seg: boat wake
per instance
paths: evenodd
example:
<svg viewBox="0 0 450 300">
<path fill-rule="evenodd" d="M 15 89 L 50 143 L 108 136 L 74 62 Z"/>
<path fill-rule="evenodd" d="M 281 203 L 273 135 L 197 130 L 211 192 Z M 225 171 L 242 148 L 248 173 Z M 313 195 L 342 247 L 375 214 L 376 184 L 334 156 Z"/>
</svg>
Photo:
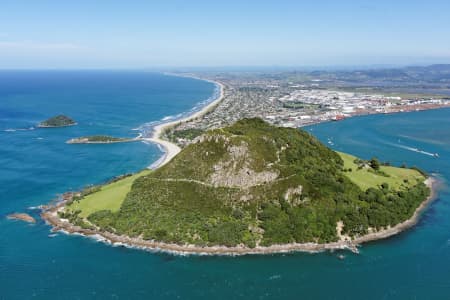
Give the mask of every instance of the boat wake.
<svg viewBox="0 0 450 300">
<path fill-rule="evenodd" d="M 419 149 L 420 148 L 411 147 L 404 145 L 395 144 L 391 143 L 386 143 L 388 144 L 395 147 L 407 150 L 413 152 L 419 153 L 425 155 L 433 157 L 439 157 L 439 154 L 437 153 L 433 153 Z"/>
</svg>

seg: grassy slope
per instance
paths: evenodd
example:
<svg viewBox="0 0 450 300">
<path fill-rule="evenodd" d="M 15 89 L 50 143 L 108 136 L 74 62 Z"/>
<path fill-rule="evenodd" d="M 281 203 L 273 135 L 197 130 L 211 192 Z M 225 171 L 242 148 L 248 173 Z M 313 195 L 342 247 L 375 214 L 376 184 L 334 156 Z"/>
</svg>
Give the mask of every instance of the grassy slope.
<svg viewBox="0 0 450 300">
<path fill-rule="evenodd" d="M 426 186 L 417 183 L 425 178 L 416 171 L 391 167 L 382 167 L 382 171 L 390 176 L 377 175 L 365 169 L 358 171 L 351 155 L 333 152 L 307 133 L 299 130 L 273 127 L 256 120 L 249 119 L 239 122 L 233 126 L 208 133 L 213 139 L 188 146 L 171 163 L 152 173 L 141 173 L 102 187 L 101 191 L 91 194 L 70 207 L 71 211 L 81 210 L 79 217 L 86 218 L 92 223 L 107 231 L 161 241 L 181 243 L 194 243 L 200 245 L 235 245 L 241 242 L 252 247 L 259 241 L 264 245 L 294 242 L 328 242 L 336 240 L 336 221 L 341 220 L 345 223 L 344 231 L 352 235 L 365 234 L 368 227 L 379 228 L 397 224 L 409 217 L 417 206 L 427 195 Z M 264 170 L 270 164 L 279 170 L 281 180 L 246 189 L 223 188 L 213 188 L 206 183 L 215 164 L 222 159 L 231 159 L 224 144 L 240 145 L 244 140 L 248 145 L 251 156 L 249 160 L 252 170 Z M 288 201 L 284 200 L 286 190 L 302 186 L 301 196 L 296 196 Z M 389 189 L 380 187 L 382 183 L 389 183 Z M 250 195 L 251 201 L 240 200 Z M 277 159 L 277 150 L 284 148 Z M 217 134 L 224 138 L 216 141 Z M 342 171 L 343 167 L 354 171 Z M 263 235 L 257 230 L 263 229 Z"/>
<path fill-rule="evenodd" d="M 367 171 L 367 169 L 358 170 L 354 161 L 356 157 L 342 152 L 338 152 L 344 162 L 344 168 L 352 168 L 353 172 L 347 172 L 346 176 L 355 183 L 363 190 L 372 187 L 378 187 L 383 183 L 387 183 L 392 187 L 396 189 L 402 186 L 405 186 L 404 179 L 408 179 L 408 186 L 412 186 L 418 182 L 424 180 L 423 176 L 417 171 L 412 169 L 401 168 L 386 166 L 381 167 L 382 171 L 390 175 L 390 177 L 381 176 Z M 100 191 L 89 195 L 80 201 L 71 205 L 71 210 L 82 210 L 80 216 L 84 218 L 97 211 L 104 210 L 118 211 L 127 194 L 131 190 L 131 186 L 136 178 L 149 174 L 151 170 L 145 170 L 134 175 L 120 180 L 116 182 L 103 186 Z"/>
<path fill-rule="evenodd" d="M 132 184 L 134 180 L 142 176 L 147 175 L 152 171 L 148 170 L 144 170 L 131 176 L 109 184 L 102 186 L 100 191 L 89 195 L 84 198 L 78 202 L 74 202 L 70 207 L 71 211 L 81 210 L 80 217 L 84 218 L 88 216 L 94 212 L 101 210 L 105 210 L 118 211 L 123 201 L 128 193 L 131 189 Z"/>
<path fill-rule="evenodd" d="M 344 168 L 351 168 L 353 172 L 345 172 L 346 176 L 356 184 L 363 190 L 365 190 L 371 187 L 375 188 L 380 186 L 384 183 L 388 183 L 391 188 L 398 189 L 412 186 L 425 179 L 417 170 L 387 166 L 381 166 L 380 170 L 391 176 L 389 177 L 382 176 L 371 172 L 366 168 L 358 170 L 358 165 L 353 162 L 357 157 L 344 153 L 338 152 L 344 162 Z M 403 181 L 406 179 L 409 180 L 407 184 Z"/>
</svg>

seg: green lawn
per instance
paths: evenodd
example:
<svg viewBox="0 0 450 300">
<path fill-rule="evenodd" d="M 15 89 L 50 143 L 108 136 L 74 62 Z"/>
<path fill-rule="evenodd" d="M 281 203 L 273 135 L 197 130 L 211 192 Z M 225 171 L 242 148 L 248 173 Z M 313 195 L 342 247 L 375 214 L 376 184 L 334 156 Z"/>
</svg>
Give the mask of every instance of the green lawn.
<svg viewBox="0 0 450 300">
<path fill-rule="evenodd" d="M 390 177 L 375 174 L 370 172 L 365 168 L 358 170 L 358 166 L 353 162 L 357 157 L 344 153 L 338 152 L 341 157 L 344 161 L 344 169 L 352 168 L 352 172 L 345 172 L 345 175 L 363 190 L 372 187 L 378 187 L 383 183 L 388 183 L 391 188 L 397 189 L 404 187 L 411 186 L 425 179 L 418 171 L 410 169 L 385 166 L 381 166 L 380 170 L 390 175 Z M 130 190 L 133 183 L 136 178 L 147 175 L 152 171 L 150 170 L 145 170 L 113 183 L 102 186 L 100 191 L 96 192 L 85 197 L 78 202 L 75 202 L 68 207 L 71 211 L 81 210 L 80 217 L 85 218 L 96 211 L 103 210 L 110 210 L 114 212 L 119 210 L 122 203 Z M 408 183 L 404 183 L 404 179 L 408 179 Z"/>
<path fill-rule="evenodd" d="M 69 206 L 72 211 L 81 210 L 80 217 L 84 218 L 88 216 L 94 212 L 101 210 L 105 210 L 118 211 L 123 201 L 128 193 L 131 189 L 132 184 L 136 178 L 149 174 L 152 170 L 144 170 L 140 172 L 133 175 L 107 185 L 102 186 L 100 191 L 94 193 L 86 196 L 78 202 L 75 202 Z"/>
<path fill-rule="evenodd" d="M 358 171 L 358 165 L 354 163 L 356 157 L 345 153 L 337 152 L 344 161 L 344 168 L 347 169 L 351 168 L 353 172 L 345 172 L 346 176 L 356 184 L 363 190 L 372 187 L 379 187 L 383 183 L 388 183 L 391 188 L 398 189 L 402 187 L 407 187 L 412 186 L 418 182 L 425 180 L 424 176 L 416 170 L 411 169 L 386 166 L 381 166 L 380 170 L 391 176 L 387 177 L 369 172 L 369 168 L 364 168 Z M 407 178 L 408 183 L 403 182 Z"/>
</svg>

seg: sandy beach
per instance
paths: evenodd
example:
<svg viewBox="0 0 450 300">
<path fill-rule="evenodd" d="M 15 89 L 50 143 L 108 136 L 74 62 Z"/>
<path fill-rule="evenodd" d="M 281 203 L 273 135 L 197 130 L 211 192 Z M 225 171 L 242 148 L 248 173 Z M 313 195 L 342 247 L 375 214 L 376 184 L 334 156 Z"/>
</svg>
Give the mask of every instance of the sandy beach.
<svg viewBox="0 0 450 300">
<path fill-rule="evenodd" d="M 316 252 L 328 250 L 346 249 L 357 253 L 360 244 L 389 237 L 399 233 L 415 225 L 421 214 L 426 208 L 436 197 L 436 180 L 430 176 L 424 183 L 432 190 L 430 196 L 421 203 L 410 219 L 396 225 L 383 230 L 355 238 L 350 241 L 346 240 L 323 244 L 315 243 L 294 243 L 278 245 L 273 245 L 265 247 L 259 246 L 252 248 L 238 245 L 234 247 L 218 246 L 209 246 L 205 247 L 201 246 L 186 244 L 182 245 L 178 244 L 171 244 L 139 238 L 133 238 L 93 229 L 84 229 L 78 226 L 72 224 L 67 220 L 60 218 L 58 214 L 70 200 L 66 198 L 56 204 L 43 207 L 41 217 L 49 224 L 53 227 L 52 231 L 60 231 L 71 234 L 77 234 L 92 238 L 102 242 L 116 246 L 123 246 L 157 252 L 159 251 L 180 254 L 213 255 L 235 255 L 258 254 L 268 254 L 292 252 L 298 251 L 303 252 Z M 218 82 L 211 81 L 219 86 L 220 90 L 220 94 L 217 98 L 206 105 L 200 110 L 184 118 L 165 123 L 159 124 L 153 128 L 153 134 L 151 138 L 146 138 L 138 137 L 143 140 L 156 143 L 164 149 L 165 154 L 149 168 L 154 169 L 158 168 L 166 164 L 182 150 L 177 145 L 165 140 L 161 137 L 165 130 L 175 126 L 180 123 L 189 121 L 193 119 L 201 117 L 214 108 L 224 97 L 224 85 Z"/>
<path fill-rule="evenodd" d="M 142 138 L 142 140 L 151 142 L 159 144 L 164 150 L 164 156 L 149 168 L 154 169 L 162 166 L 166 164 L 182 150 L 175 144 L 161 138 L 162 133 L 166 130 L 175 126 L 178 124 L 189 121 L 193 119 L 201 117 L 211 110 L 217 105 L 221 102 L 224 96 L 224 87 L 222 83 L 209 80 L 205 80 L 215 84 L 219 87 L 220 91 L 219 95 L 217 98 L 206 105 L 200 110 L 184 118 L 178 119 L 170 122 L 164 123 L 157 125 L 153 128 L 153 134 L 151 138 Z"/>
</svg>

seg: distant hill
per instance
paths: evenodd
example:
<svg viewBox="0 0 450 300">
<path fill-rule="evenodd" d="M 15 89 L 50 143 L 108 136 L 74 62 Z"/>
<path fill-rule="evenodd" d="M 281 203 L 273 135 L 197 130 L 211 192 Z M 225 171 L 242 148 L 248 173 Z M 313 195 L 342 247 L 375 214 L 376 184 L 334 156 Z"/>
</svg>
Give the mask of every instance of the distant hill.
<svg viewBox="0 0 450 300">
<path fill-rule="evenodd" d="M 409 218 L 422 201 L 428 196 L 429 190 L 423 183 L 425 177 L 416 170 L 380 166 L 378 161 L 366 162 L 344 154 L 339 154 L 326 147 L 306 131 L 272 126 L 259 119 L 244 119 L 231 126 L 206 132 L 185 148 L 169 163 L 153 172 L 149 172 L 124 185 L 118 181 L 83 199 L 75 201 L 64 213 L 64 217 L 84 226 L 97 228 L 117 234 L 165 242 L 206 246 L 221 245 L 228 246 L 243 245 L 250 247 L 297 242 L 301 243 L 312 242 L 325 243 L 358 236 L 397 224 Z M 108 201 L 114 204 L 114 208 L 108 209 Z M 113 195 L 126 195 L 119 198 Z"/>
<path fill-rule="evenodd" d="M 257 72 L 253 73 L 254 78 L 263 78 L 267 80 L 276 80 L 286 84 L 290 82 L 310 88 L 329 89 L 344 89 L 348 90 L 364 88 L 365 90 L 383 94 L 390 93 L 406 95 L 423 95 L 426 97 L 448 97 L 450 94 L 450 64 L 438 64 L 427 66 L 389 67 L 371 67 L 331 69 L 305 70 L 301 69 L 297 70 L 288 70 L 270 73 Z M 252 78 L 252 74 L 246 76 Z"/>
</svg>

